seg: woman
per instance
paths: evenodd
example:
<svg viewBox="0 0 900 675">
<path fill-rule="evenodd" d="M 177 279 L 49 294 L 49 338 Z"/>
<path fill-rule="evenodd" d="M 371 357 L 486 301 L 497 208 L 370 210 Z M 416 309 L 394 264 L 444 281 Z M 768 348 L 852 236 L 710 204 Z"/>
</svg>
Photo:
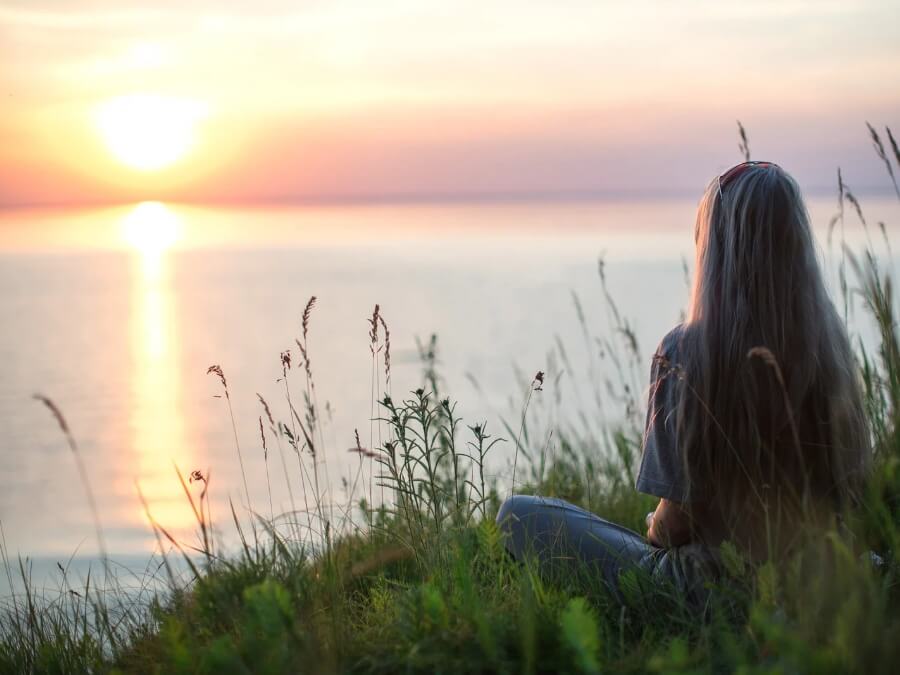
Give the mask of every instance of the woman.
<svg viewBox="0 0 900 675">
<path fill-rule="evenodd" d="M 716 546 L 729 539 L 754 560 L 768 559 L 786 552 L 810 524 L 829 524 L 855 499 L 869 461 L 869 438 L 853 354 L 843 325 L 824 287 L 808 216 L 796 182 L 776 164 L 745 161 L 711 181 L 699 206 L 695 228 L 696 269 L 688 320 L 664 337 L 654 356 L 641 466 L 635 483 L 638 491 L 661 498 L 654 512 L 647 515 L 647 538 L 563 501 L 518 495 L 504 502 L 497 517 L 510 551 L 519 560 L 532 553 L 544 567 L 596 565 L 614 588 L 621 570 L 636 566 L 687 587 L 716 569 Z"/>
</svg>

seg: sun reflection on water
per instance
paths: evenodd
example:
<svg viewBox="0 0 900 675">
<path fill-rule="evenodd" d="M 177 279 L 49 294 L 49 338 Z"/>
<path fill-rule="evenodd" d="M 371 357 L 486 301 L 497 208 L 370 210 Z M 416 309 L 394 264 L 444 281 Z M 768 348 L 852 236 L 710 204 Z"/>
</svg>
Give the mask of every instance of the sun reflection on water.
<svg viewBox="0 0 900 675">
<path fill-rule="evenodd" d="M 133 268 L 132 343 L 133 357 L 131 422 L 133 461 L 130 472 L 137 479 L 154 519 L 168 529 L 183 530 L 192 526 L 192 515 L 173 468 L 174 461 L 184 473 L 194 468 L 187 437 L 188 432 L 181 400 L 176 317 L 169 261 L 170 248 L 182 237 L 183 223 L 176 212 L 160 202 L 143 202 L 128 212 L 121 221 L 121 234 L 135 253 Z"/>
</svg>

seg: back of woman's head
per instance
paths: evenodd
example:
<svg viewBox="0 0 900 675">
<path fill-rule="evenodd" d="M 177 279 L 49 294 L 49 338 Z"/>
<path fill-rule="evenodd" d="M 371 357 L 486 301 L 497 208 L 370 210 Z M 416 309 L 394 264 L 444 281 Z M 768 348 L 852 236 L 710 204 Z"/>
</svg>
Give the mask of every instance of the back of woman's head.
<svg viewBox="0 0 900 675">
<path fill-rule="evenodd" d="M 679 396 L 678 437 L 690 483 L 726 510 L 758 504 L 802 508 L 810 498 L 841 506 L 853 497 L 868 458 L 868 436 L 855 362 L 847 334 L 824 286 L 808 215 L 796 182 L 778 166 L 769 163 L 745 163 L 734 168 L 710 184 L 699 206 L 695 233 L 697 258 L 690 310 L 679 355 L 682 384 Z"/>
</svg>

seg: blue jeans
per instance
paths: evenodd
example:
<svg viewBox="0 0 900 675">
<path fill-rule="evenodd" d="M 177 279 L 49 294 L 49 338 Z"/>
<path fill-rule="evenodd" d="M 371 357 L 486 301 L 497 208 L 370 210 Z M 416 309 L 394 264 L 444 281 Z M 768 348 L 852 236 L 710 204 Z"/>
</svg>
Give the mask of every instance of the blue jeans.
<svg viewBox="0 0 900 675">
<path fill-rule="evenodd" d="M 561 499 L 522 495 L 515 495 L 506 500 L 498 511 L 497 522 L 505 537 L 506 548 L 516 560 L 522 561 L 529 556 L 536 560 L 542 571 L 569 569 L 579 571 L 589 568 L 602 574 L 604 581 L 615 594 L 619 594 L 619 574 L 633 568 L 659 582 L 666 581 L 685 592 L 696 595 L 715 572 L 716 562 L 714 553 L 704 546 L 693 544 L 666 550 L 652 545 L 637 532 L 611 522 Z"/>
<path fill-rule="evenodd" d="M 560 568 L 585 564 L 599 568 L 607 582 L 616 585 L 620 571 L 636 567 L 646 567 L 652 556 L 653 548 L 644 537 L 634 531 L 603 519 L 581 508 L 560 499 L 523 495 L 509 497 L 502 505 L 497 516 L 497 522 L 506 536 L 505 543 L 508 551 L 519 561 L 531 554 L 543 569 Z"/>
</svg>

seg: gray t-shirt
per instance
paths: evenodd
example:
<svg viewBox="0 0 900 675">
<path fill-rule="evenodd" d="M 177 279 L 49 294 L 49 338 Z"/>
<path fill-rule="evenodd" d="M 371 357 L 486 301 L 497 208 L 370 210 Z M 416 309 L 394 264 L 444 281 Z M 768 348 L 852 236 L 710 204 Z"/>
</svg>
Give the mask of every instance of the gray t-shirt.
<svg viewBox="0 0 900 675">
<path fill-rule="evenodd" d="M 642 446 L 642 458 L 635 485 L 637 491 L 677 502 L 697 501 L 696 490 L 692 489 L 693 495 L 688 495 L 688 488 L 684 473 L 684 465 L 677 446 L 676 437 L 677 372 L 679 343 L 683 333 L 683 326 L 679 325 L 664 337 L 657 349 L 652 362 L 647 416 Z"/>
</svg>

